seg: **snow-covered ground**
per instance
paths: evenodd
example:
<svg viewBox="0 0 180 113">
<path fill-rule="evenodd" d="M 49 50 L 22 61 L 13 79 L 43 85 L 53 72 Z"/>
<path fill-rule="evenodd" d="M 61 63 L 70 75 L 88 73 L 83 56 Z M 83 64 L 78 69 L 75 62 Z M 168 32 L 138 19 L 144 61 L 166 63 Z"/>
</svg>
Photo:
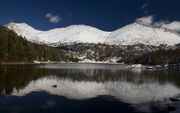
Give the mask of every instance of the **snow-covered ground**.
<svg viewBox="0 0 180 113">
<path fill-rule="evenodd" d="M 103 31 L 96 28 L 84 25 L 74 25 L 63 28 L 58 28 L 46 31 L 41 31 L 37 30 L 30 26 L 25 23 L 10 23 L 6 25 L 6 27 L 14 31 L 19 35 L 21 35 L 27 39 L 27 40 L 39 43 L 44 43 L 48 44 L 57 43 L 73 43 L 77 42 L 88 43 L 100 43 L 112 45 L 132 45 L 141 43 L 141 44 L 158 46 L 162 44 L 169 45 L 174 45 L 180 43 L 180 35 L 171 31 L 161 28 L 156 28 L 149 26 L 147 26 L 136 22 L 131 24 L 130 24 L 117 30 L 110 32 Z"/>
</svg>

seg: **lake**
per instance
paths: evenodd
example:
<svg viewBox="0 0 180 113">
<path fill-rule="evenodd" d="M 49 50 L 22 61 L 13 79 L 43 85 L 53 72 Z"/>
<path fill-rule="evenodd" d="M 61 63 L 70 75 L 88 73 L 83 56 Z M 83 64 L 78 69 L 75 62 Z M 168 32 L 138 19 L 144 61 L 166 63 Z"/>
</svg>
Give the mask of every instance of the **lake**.
<svg viewBox="0 0 180 113">
<path fill-rule="evenodd" d="M 167 113 L 167 104 L 170 100 L 170 98 L 174 98 L 180 96 L 180 72 L 171 70 L 159 69 L 153 70 L 131 69 L 123 65 L 99 64 L 64 63 L 60 64 L 50 64 L 28 65 L 0 65 L 0 113 Z"/>
</svg>

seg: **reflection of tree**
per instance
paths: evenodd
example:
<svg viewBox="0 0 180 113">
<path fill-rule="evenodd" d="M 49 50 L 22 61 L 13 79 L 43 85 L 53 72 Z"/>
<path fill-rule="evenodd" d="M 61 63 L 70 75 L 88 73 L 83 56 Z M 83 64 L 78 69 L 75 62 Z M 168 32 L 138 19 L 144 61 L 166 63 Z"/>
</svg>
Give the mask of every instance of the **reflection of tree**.
<svg viewBox="0 0 180 113">
<path fill-rule="evenodd" d="M 94 69 L 54 69 L 36 68 L 36 66 L 28 65 L 20 65 L 16 66 L 11 65 L 7 66 L 0 66 L 0 91 L 5 93 L 6 94 L 11 94 L 14 88 L 18 90 L 22 89 L 28 85 L 31 81 L 36 80 L 43 77 L 52 76 L 56 77 L 56 79 L 68 79 L 66 78 L 76 81 L 93 81 L 100 82 L 111 81 L 115 81 L 132 82 L 137 84 L 159 82 L 157 83 L 163 84 L 167 82 L 171 82 L 179 86 L 180 86 L 179 79 L 180 81 L 180 76 L 178 76 L 179 72 L 171 72 L 169 73 L 161 70 L 151 71 L 153 72 L 146 71 L 142 71 L 142 72 L 137 74 L 137 73 L 131 70 L 124 70 L 120 69 L 120 70 Z"/>
<path fill-rule="evenodd" d="M 30 66 L 1 66 L 0 69 L 0 90 L 4 92 L 6 94 L 10 94 L 12 92 L 13 88 L 16 88 L 18 90 L 25 87 L 30 81 L 38 79 L 40 77 L 44 76 L 46 72 L 43 70 L 36 69 Z"/>
</svg>

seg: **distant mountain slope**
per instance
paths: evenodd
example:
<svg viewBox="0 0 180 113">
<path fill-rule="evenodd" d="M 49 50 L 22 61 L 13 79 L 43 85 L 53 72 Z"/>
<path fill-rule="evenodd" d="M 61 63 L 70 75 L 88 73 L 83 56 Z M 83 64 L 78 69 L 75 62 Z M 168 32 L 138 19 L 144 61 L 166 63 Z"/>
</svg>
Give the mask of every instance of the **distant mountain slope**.
<svg viewBox="0 0 180 113">
<path fill-rule="evenodd" d="M 24 23 L 18 23 L 20 24 L 14 23 L 10 23 L 6 26 L 10 29 L 14 31 L 19 35 L 22 35 L 23 37 L 27 37 L 25 38 L 30 41 L 43 42 L 47 44 L 52 43 L 59 43 L 57 42 L 64 43 L 71 43 L 78 42 L 87 43 L 85 42 L 92 43 L 99 43 L 104 42 L 104 41 L 109 33 L 107 32 L 102 31 L 98 29 L 89 26 L 81 25 L 74 25 L 64 28 L 58 28 L 47 31 L 39 31 L 35 29 Z"/>
<path fill-rule="evenodd" d="M 141 44 L 148 45 L 158 46 L 161 45 L 172 45 L 170 46 L 180 43 L 180 35 L 177 34 L 168 30 L 160 28 L 152 28 L 154 27 L 144 25 L 140 23 L 134 23 L 129 25 L 128 25 L 113 32 L 107 37 L 109 37 L 107 41 L 107 42 L 111 44 L 122 45 L 133 45 L 141 43 Z"/>
<path fill-rule="evenodd" d="M 61 56 L 59 52 L 56 49 L 48 47 L 49 46 L 35 44 L 31 42 L 30 42 L 23 38 L 19 36 L 17 36 L 17 34 L 3 26 L 0 26 L 0 63 L 11 63 L 22 62 L 24 63 L 29 62 L 33 62 L 34 60 L 45 61 L 49 60 L 53 61 L 57 61 L 61 60 Z"/>
<path fill-rule="evenodd" d="M 68 27 L 62 28 L 58 28 L 47 31 L 39 31 L 24 23 L 10 23 L 6 25 L 6 27 L 14 31 L 19 35 L 20 35 L 24 36 L 27 40 L 38 43 L 43 43 L 48 44 L 55 43 L 53 44 L 62 43 L 76 43 L 74 42 L 83 43 L 98 43 L 112 45 L 131 45 L 142 44 L 156 46 L 162 45 L 166 45 L 171 46 L 180 43 L 180 35 L 165 29 L 159 28 L 152 28 L 154 27 L 144 25 L 136 22 L 131 24 L 112 32 L 106 32 L 89 26 L 81 25 L 73 25 Z"/>
<path fill-rule="evenodd" d="M 180 45 L 177 45 L 173 47 L 168 49 L 167 48 L 165 49 L 160 49 L 154 52 L 147 53 L 143 55 L 141 55 L 135 56 L 130 59 L 126 59 L 125 63 L 126 61 L 126 63 L 137 64 L 152 65 L 168 64 L 172 65 L 173 64 L 174 66 L 178 66 L 178 64 L 180 68 Z"/>
</svg>

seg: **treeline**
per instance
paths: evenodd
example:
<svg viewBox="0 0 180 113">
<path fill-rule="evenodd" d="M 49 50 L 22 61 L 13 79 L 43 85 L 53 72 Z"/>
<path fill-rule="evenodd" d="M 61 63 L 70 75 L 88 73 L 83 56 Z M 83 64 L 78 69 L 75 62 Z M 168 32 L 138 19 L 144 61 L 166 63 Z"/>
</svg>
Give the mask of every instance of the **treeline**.
<svg viewBox="0 0 180 113">
<path fill-rule="evenodd" d="M 180 62 L 180 48 L 174 48 L 176 49 L 171 49 L 165 50 L 167 49 L 161 49 L 157 51 L 150 53 L 140 56 L 132 58 L 126 61 L 126 63 L 131 64 L 138 64 L 153 65 L 171 64 L 179 64 Z"/>
<path fill-rule="evenodd" d="M 84 58 L 97 61 L 107 61 L 113 57 L 118 58 L 117 62 L 120 63 L 124 62 L 126 64 L 135 64 L 154 65 L 173 64 L 179 64 L 180 62 L 180 44 L 178 44 L 174 46 L 161 45 L 157 47 L 155 46 L 139 44 L 135 45 L 127 45 L 129 46 L 123 45 L 113 45 L 99 44 L 75 43 L 72 45 L 66 45 L 59 47 L 59 50 L 63 52 L 68 55 L 73 56 L 84 56 Z"/>
<path fill-rule="evenodd" d="M 63 52 L 65 54 L 73 56 L 80 56 L 78 57 L 84 56 L 85 59 L 88 59 L 98 61 L 107 61 L 114 57 L 116 57 L 118 60 L 118 62 L 122 62 L 127 61 L 130 59 L 132 59 L 137 56 L 138 56 L 158 50 L 158 47 L 150 46 L 141 44 L 133 45 L 127 45 L 129 46 L 123 45 L 110 45 L 104 44 L 82 43 L 75 43 L 71 45 L 63 45 L 59 47 L 59 50 Z"/>
<path fill-rule="evenodd" d="M 73 58 L 68 58 L 70 57 L 65 56 L 59 52 L 56 48 L 52 48 L 45 45 L 41 45 L 33 43 L 32 43 L 28 41 L 24 38 L 20 36 L 17 36 L 17 34 L 3 26 L 0 26 L 0 63 L 17 62 L 33 62 L 34 60 L 43 61 L 49 61 L 47 60 L 54 61 L 59 61 L 64 60 L 62 61 L 74 60 Z"/>
</svg>

